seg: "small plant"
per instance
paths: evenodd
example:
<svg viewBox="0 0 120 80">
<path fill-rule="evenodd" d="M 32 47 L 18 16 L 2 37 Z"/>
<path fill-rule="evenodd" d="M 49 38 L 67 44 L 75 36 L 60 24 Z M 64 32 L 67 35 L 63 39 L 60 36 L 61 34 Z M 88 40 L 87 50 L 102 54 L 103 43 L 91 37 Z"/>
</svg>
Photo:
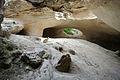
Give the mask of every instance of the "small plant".
<svg viewBox="0 0 120 80">
<path fill-rule="evenodd" d="M 68 34 L 75 35 L 73 34 L 78 34 L 78 31 L 74 30 L 76 29 L 70 28 L 64 28 L 64 32 Z"/>
<path fill-rule="evenodd" d="M 68 34 L 70 34 L 72 30 L 72 28 L 65 28 L 64 31 L 65 32 Z"/>
</svg>

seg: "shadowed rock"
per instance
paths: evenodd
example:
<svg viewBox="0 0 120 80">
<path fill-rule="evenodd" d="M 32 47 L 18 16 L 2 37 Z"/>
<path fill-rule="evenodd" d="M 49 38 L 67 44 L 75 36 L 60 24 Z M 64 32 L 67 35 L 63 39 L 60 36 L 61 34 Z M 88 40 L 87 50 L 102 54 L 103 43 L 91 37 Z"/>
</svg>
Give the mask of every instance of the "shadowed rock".
<svg viewBox="0 0 120 80">
<path fill-rule="evenodd" d="M 39 52 L 32 51 L 30 52 L 26 52 L 22 55 L 21 60 L 28 65 L 35 69 L 41 66 L 42 62 L 43 62 L 42 58 L 45 53 L 45 51 L 43 50 Z"/>
<path fill-rule="evenodd" d="M 70 49 L 69 52 L 70 54 L 75 55 L 76 54 L 75 51 Z"/>
<path fill-rule="evenodd" d="M 69 54 L 65 55 L 63 55 L 59 61 L 57 66 L 56 67 L 57 70 L 61 72 L 69 72 L 71 62 L 71 58 Z"/>
<path fill-rule="evenodd" d="M 4 0 L 0 0 L 0 25 L 3 20 L 4 14 L 3 10 L 5 1 Z"/>
<path fill-rule="evenodd" d="M 3 20 L 4 16 L 3 8 L 4 6 L 5 1 L 4 0 L 0 0 L 0 37 L 2 35 L 1 30 L 1 24 Z"/>
<path fill-rule="evenodd" d="M 17 50 L 19 48 L 16 45 L 12 44 L 11 42 L 6 39 L 0 37 L 0 70 L 2 68 L 2 69 L 7 69 L 11 67 L 12 60 L 15 59 L 16 56 L 14 56 L 14 55 L 17 55 L 18 51 L 14 51 Z M 12 55 L 12 52 L 14 55 Z M 19 57 L 17 56 L 17 57 Z M 13 52 L 14 52 L 14 53 Z"/>
</svg>

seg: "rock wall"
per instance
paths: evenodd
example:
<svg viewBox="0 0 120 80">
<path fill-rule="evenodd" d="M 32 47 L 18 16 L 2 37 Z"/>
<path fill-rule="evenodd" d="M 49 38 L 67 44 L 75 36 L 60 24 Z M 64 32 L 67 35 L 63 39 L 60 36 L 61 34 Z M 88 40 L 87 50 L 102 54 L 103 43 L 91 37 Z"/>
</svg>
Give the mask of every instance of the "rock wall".
<svg viewBox="0 0 120 80">
<path fill-rule="evenodd" d="M 85 0 L 88 7 L 88 8 L 92 10 L 92 13 L 93 11 L 95 15 L 102 20 L 104 21 L 102 22 L 104 22 L 112 27 L 117 30 L 120 31 L 120 16 L 119 12 L 120 14 L 119 8 L 120 10 L 120 0 L 103 0 L 105 1 L 101 0 Z"/>
<path fill-rule="evenodd" d="M 0 0 L 0 29 L 1 27 L 1 23 L 3 20 L 4 14 L 3 9 L 4 7 L 3 6 L 5 1 L 4 0 Z"/>
<path fill-rule="evenodd" d="M 32 8 L 32 10 L 35 9 L 34 13 L 35 12 L 39 12 L 41 10 L 37 8 L 37 9 L 34 7 L 40 7 L 38 8 L 47 7 L 55 11 L 66 11 L 73 12 L 77 9 L 80 9 L 84 7 L 85 6 L 84 2 L 85 2 L 87 7 L 100 19 L 107 24 L 118 31 L 120 31 L 120 23 L 119 25 L 120 21 L 119 22 L 120 18 L 119 10 L 120 6 L 120 1 L 118 0 L 103 0 L 105 1 L 99 0 L 25 0 L 33 5 L 32 7 L 29 3 L 29 5 L 30 6 L 26 7 L 26 9 L 22 7 L 20 6 L 22 6 L 20 1 L 15 1 L 19 3 L 20 3 L 19 5 L 14 2 L 16 4 L 14 4 L 11 2 L 11 6 L 10 3 L 8 3 L 10 4 L 8 5 L 12 7 L 5 7 L 9 10 L 6 10 L 6 16 L 9 17 L 17 16 L 21 14 L 21 12 L 24 13 L 24 9 L 26 11 L 30 11 L 31 9 L 29 8 Z M 15 10 L 14 11 L 14 13 L 11 12 L 12 11 L 11 9 Z M 22 2 L 28 5 L 28 3 L 26 3 L 24 2 L 26 1 Z M 36 15 L 39 13 L 35 14 Z M 12 1 L 12 0 L 9 0 L 11 1 Z M 12 15 L 10 14 L 12 13 Z M 29 12 L 28 14 L 30 14 Z M 20 8 L 21 7 L 21 10 Z M 10 8 L 10 11 L 9 9 Z M 20 10 L 17 10 L 18 9 Z"/>
</svg>

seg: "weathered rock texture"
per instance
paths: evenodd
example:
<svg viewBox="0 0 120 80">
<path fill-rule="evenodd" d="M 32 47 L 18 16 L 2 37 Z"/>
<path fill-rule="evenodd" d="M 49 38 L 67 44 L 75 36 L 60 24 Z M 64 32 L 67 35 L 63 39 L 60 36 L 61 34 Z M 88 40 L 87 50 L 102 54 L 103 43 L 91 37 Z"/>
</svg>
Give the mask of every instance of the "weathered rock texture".
<svg viewBox="0 0 120 80">
<path fill-rule="evenodd" d="M 24 53 L 21 58 L 21 59 L 25 64 L 29 65 L 33 68 L 35 69 L 41 66 L 42 62 L 43 62 L 42 59 L 42 58 L 45 53 L 45 51 L 44 50 L 40 50 L 36 52 L 35 51 L 33 52 L 28 51 L 30 52 L 24 52 Z"/>
<path fill-rule="evenodd" d="M 4 0 L 0 0 L 0 25 L 3 19 L 4 13 L 3 11 L 4 7 L 4 5 L 3 7 L 4 3 Z"/>
<path fill-rule="evenodd" d="M 80 4 L 82 3 L 80 1 L 82 0 L 25 0 L 27 1 L 31 3 L 32 3 L 33 6 L 38 7 L 48 7 L 54 10 L 55 11 L 67 11 L 65 10 L 69 11 L 72 11 L 72 8 L 79 8 L 84 7 Z M 73 7 L 73 5 L 74 5 L 74 6 Z"/>
<path fill-rule="evenodd" d="M 3 31 L 14 34 L 17 33 L 18 33 L 22 30 L 24 29 L 23 23 L 19 21 L 13 20 L 15 19 L 4 18 L 3 23 L 2 21 L 2 25 L 1 28 L 2 26 L 2 31 Z"/>
<path fill-rule="evenodd" d="M 4 8 L 3 4 L 4 6 L 4 0 L 0 0 L 0 35 L 1 33 L 1 24 L 3 20 L 4 14 L 3 10 Z"/>
<path fill-rule="evenodd" d="M 56 69 L 61 72 L 69 72 L 70 70 L 71 62 L 71 58 L 69 54 L 65 55 L 63 55 L 57 64 Z"/>
<path fill-rule="evenodd" d="M 120 11 L 119 13 L 120 5 L 120 0 L 103 0 L 105 1 L 101 0 L 84 0 L 88 3 L 85 4 L 89 7 L 88 8 L 92 10 L 92 13 L 93 11 L 95 15 L 102 20 L 107 24 L 114 28 L 120 32 L 120 13 L 119 15 Z"/>
<path fill-rule="evenodd" d="M 0 70 L 0 80 L 8 80 L 6 79 L 13 80 L 58 80 L 103 80 L 119 80 L 120 78 L 120 58 L 111 51 L 105 49 L 95 44 L 88 42 L 84 40 L 76 39 L 52 39 L 50 38 L 47 43 L 43 43 L 42 41 L 46 39 L 43 38 L 30 36 L 23 36 L 15 35 L 11 35 L 10 38 L 10 40 L 14 42 L 17 45 L 23 50 L 23 54 L 20 57 L 13 61 L 11 69 L 5 71 L 2 74 Z M 74 50 L 72 53 L 75 51 L 75 55 L 71 54 L 71 51 L 69 50 Z M 37 39 L 39 38 L 42 40 L 41 41 Z M 21 60 L 24 56 L 24 58 L 21 62 Z"/>
<path fill-rule="evenodd" d="M 5 13 L 6 11 L 6 17 L 11 18 L 16 18 L 24 22 L 24 31 L 26 35 L 43 36 L 43 31 L 46 30 L 46 32 L 50 32 L 49 36 L 46 37 L 54 37 L 55 34 L 58 37 L 56 33 L 56 30 L 59 31 L 59 29 L 68 28 L 74 28 L 80 30 L 85 35 L 86 39 L 90 41 L 98 44 L 109 49 L 114 50 L 118 50 L 120 47 L 120 32 L 117 31 L 97 18 L 92 12 L 85 7 L 84 1 L 74 0 L 76 1 L 68 1 L 68 2 L 64 0 L 51 0 L 47 2 L 47 0 L 45 0 L 40 4 L 44 4 L 47 6 L 42 7 L 38 6 L 36 7 L 34 6 L 30 3 L 26 1 L 22 0 L 11 0 L 10 2 L 6 3 L 5 9 L 6 7 Z M 56 6 L 58 5 L 62 5 L 63 7 L 60 8 Z M 55 11 L 53 11 L 55 6 L 56 7 L 58 8 L 55 8 Z M 55 12 L 57 11 L 62 11 L 60 12 Z M 64 3 L 60 2 L 63 1 L 64 1 Z M 34 0 L 30 0 L 31 2 Z M 62 36 L 60 35 L 60 37 L 64 37 Z M 51 6 L 55 5 L 54 6 L 54 7 Z M 111 15 L 111 12 L 110 13 Z M 105 16 L 104 17 L 105 19 Z"/>
<path fill-rule="evenodd" d="M 2 72 L 1 68 L 2 69 L 7 69 L 11 67 L 12 60 L 20 55 L 21 52 L 17 51 L 18 47 L 14 44 L 9 41 L 8 40 L 1 37 L 0 38 L 0 71 Z M 15 55 L 16 55 L 16 56 L 15 57 Z"/>
</svg>

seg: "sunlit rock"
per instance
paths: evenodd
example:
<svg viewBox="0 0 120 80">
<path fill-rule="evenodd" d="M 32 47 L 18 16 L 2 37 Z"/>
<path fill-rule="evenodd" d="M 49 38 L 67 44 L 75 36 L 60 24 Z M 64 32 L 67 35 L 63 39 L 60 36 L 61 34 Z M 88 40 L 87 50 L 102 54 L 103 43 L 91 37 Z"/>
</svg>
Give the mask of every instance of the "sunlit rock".
<svg viewBox="0 0 120 80">
<path fill-rule="evenodd" d="M 120 20 L 119 22 L 120 18 L 120 16 L 119 12 L 120 14 L 119 8 L 120 10 L 120 0 L 103 0 L 105 1 L 101 0 L 84 0 L 86 3 L 86 5 L 88 8 L 89 9 L 100 19 L 111 27 L 115 29 L 120 32 Z"/>
<path fill-rule="evenodd" d="M 25 28 L 24 27 L 24 26 L 22 22 L 11 19 L 7 18 L 6 17 L 2 23 L 2 30 L 7 32 L 8 31 L 10 33 L 15 33 L 13 34 L 18 33 Z"/>
</svg>

